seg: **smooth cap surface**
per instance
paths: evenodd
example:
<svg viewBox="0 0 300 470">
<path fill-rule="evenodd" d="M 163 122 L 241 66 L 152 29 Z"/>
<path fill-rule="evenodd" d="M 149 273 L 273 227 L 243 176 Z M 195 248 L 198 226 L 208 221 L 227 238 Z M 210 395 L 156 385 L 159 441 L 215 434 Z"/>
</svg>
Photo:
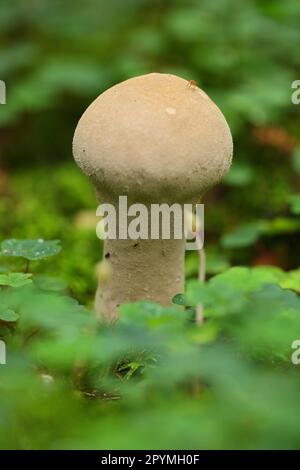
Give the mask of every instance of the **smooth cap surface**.
<svg viewBox="0 0 300 470">
<path fill-rule="evenodd" d="M 81 118 L 75 132 L 73 144 L 74 158 L 83 171 L 92 179 L 103 202 L 117 199 L 119 195 L 125 195 L 138 202 L 195 202 L 210 187 L 220 181 L 231 165 L 233 147 L 231 133 L 223 114 L 210 98 L 201 90 L 186 80 L 170 74 L 153 73 L 130 79 L 114 86 L 103 93 L 89 106 Z"/>
</svg>

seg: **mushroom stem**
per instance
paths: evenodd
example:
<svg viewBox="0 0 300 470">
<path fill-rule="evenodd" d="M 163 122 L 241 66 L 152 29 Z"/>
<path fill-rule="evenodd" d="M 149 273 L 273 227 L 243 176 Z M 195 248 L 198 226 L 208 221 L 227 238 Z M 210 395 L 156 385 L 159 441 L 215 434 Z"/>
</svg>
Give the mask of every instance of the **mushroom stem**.
<svg viewBox="0 0 300 470">
<path fill-rule="evenodd" d="M 111 265 L 111 274 L 109 280 L 103 283 L 99 281 L 95 304 L 97 315 L 107 322 L 113 322 L 119 317 L 118 308 L 123 302 L 145 300 L 157 302 L 163 305 L 171 304 L 174 295 L 184 291 L 184 263 L 185 239 L 157 240 L 128 240 L 105 240 L 103 258 Z"/>
</svg>

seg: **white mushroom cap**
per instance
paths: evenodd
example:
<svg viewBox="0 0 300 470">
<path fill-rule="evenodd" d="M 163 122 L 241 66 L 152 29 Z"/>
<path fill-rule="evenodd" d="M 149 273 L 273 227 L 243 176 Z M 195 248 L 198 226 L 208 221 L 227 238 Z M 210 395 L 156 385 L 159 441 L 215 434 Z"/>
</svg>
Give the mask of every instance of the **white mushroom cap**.
<svg viewBox="0 0 300 470">
<path fill-rule="evenodd" d="M 76 129 L 73 142 L 74 156 L 77 163 L 93 182 L 102 201 L 116 200 L 121 195 L 127 195 L 131 200 L 147 203 L 177 202 L 182 203 L 198 201 L 204 192 L 219 181 L 229 169 L 231 163 L 233 147 L 231 133 L 223 114 L 210 98 L 201 90 L 182 78 L 168 74 L 153 73 L 130 79 L 114 86 L 103 93 L 89 106 L 81 118 Z"/>
</svg>

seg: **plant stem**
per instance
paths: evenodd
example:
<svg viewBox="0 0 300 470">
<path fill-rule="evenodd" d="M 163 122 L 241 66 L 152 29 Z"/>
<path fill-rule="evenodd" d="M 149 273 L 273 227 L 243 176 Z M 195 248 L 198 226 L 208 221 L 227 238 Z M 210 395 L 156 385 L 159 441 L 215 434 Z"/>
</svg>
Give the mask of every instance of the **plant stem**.
<svg viewBox="0 0 300 470">
<path fill-rule="evenodd" d="M 26 262 L 25 266 L 24 273 L 28 273 L 29 272 L 30 260 L 27 259 Z"/>
<path fill-rule="evenodd" d="M 198 252 L 199 258 L 199 263 L 198 280 L 201 282 L 205 282 L 206 270 L 206 257 L 204 248 L 199 248 Z M 199 304 L 196 309 L 196 325 L 200 325 L 203 323 L 204 319 L 204 312 L 203 305 Z"/>
</svg>

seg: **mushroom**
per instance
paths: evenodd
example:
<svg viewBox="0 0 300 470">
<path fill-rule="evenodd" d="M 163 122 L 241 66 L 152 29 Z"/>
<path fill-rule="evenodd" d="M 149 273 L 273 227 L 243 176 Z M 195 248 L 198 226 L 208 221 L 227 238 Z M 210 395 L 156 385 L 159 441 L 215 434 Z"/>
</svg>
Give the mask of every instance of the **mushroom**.
<svg viewBox="0 0 300 470">
<path fill-rule="evenodd" d="M 220 181 L 230 167 L 233 147 L 231 133 L 223 114 L 209 97 L 192 82 L 170 74 L 152 73 L 121 82 L 102 93 L 86 110 L 78 123 L 73 140 L 73 151 L 75 160 L 94 185 L 100 202 L 110 203 L 117 207 L 120 194 L 128 197 L 128 204 L 141 203 L 148 207 L 152 204 L 173 204 L 198 203 L 205 191 Z M 126 301 L 150 300 L 165 305 L 170 304 L 174 295 L 184 291 L 184 264 L 185 238 L 177 239 L 173 236 L 168 240 L 160 239 L 107 239 L 104 243 L 104 261 L 109 264 L 110 279 L 99 285 L 96 295 L 96 312 L 106 321 L 110 322 L 118 318 L 118 307 Z"/>
</svg>

